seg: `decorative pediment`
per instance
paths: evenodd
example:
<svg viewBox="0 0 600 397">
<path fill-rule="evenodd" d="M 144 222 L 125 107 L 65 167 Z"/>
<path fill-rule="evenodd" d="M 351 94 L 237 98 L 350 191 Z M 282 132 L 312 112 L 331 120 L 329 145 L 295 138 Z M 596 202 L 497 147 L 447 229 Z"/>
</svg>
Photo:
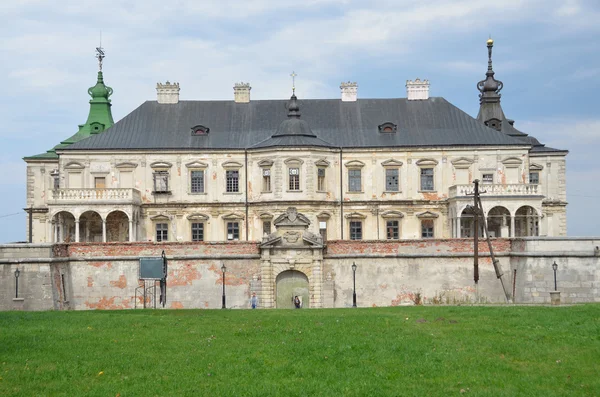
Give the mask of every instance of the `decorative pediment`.
<svg viewBox="0 0 600 397">
<path fill-rule="evenodd" d="M 361 161 L 357 160 L 353 160 L 345 163 L 345 166 L 348 168 L 361 168 L 365 166 L 365 163 Z"/>
<path fill-rule="evenodd" d="M 315 162 L 315 164 L 316 166 L 321 167 L 329 167 L 330 163 L 329 161 L 322 159 L 321 159 Z"/>
<path fill-rule="evenodd" d="M 243 220 L 245 216 L 239 213 L 230 213 L 221 217 L 224 220 Z"/>
<path fill-rule="evenodd" d="M 510 157 L 505 159 L 501 162 L 508 168 L 514 168 L 518 167 L 522 164 L 522 160 L 516 157 Z"/>
<path fill-rule="evenodd" d="M 67 163 L 64 168 L 68 170 L 80 169 L 84 169 L 85 167 L 84 165 L 78 162 L 72 161 L 68 163 Z"/>
<path fill-rule="evenodd" d="M 470 167 L 474 162 L 474 160 L 465 157 L 461 157 L 450 161 L 456 169 L 466 169 Z"/>
<path fill-rule="evenodd" d="M 403 165 L 403 162 L 398 160 L 393 159 L 389 159 L 381 163 L 382 166 L 385 167 L 399 167 Z"/>
<path fill-rule="evenodd" d="M 428 158 L 424 159 L 417 160 L 415 164 L 418 166 L 434 166 L 438 164 L 438 161 L 432 158 Z"/>
<path fill-rule="evenodd" d="M 529 167 L 529 170 L 532 171 L 539 171 L 543 170 L 543 165 L 541 165 L 537 163 L 531 163 Z"/>
<path fill-rule="evenodd" d="M 209 216 L 201 213 L 192 213 L 193 214 L 189 214 L 187 217 L 188 220 L 203 221 L 207 221 L 209 218 Z"/>
<path fill-rule="evenodd" d="M 153 221 L 169 221 L 170 219 L 167 215 L 161 214 L 153 216 L 152 216 L 149 218 Z"/>
<path fill-rule="evenodd" d="M 264 221 L 272 220 L 274 216 L 272 214 L 268 213 L 263 213 L 259 215 L 259 218 Z"/>
<path fill-rule="evenodd" d="M 330 213 L 326 212 L 322 212 L 316 215 L 317 219 L 322 220 L 326 220 L 330 219 L 331 215 Z"/>
<path fill-rule="evenodd" d="M 384 218 L 388 219 L 393 218 L 400 218 L 404 217 L 404 214 L 398 211 L 397 211 L 389 210 L 391 211 L 386 211 L 381 214 L 381 217 Z"/>
<path fill-rule="evenodd" d="M 437 218 L 440 216 L 437 214 L 429 211 L 425 211 L 416 215 L 419 219 L 432 219 Z"/>
<path fill-rule="evenodd" d="M 150 164 L 150 167 L 153 169 L 160 169 L 171 168 L 173 164 L 165 161 L 158 161 Z"/>
<path fill-rule="evenodd" d="M 277 217 L 274 221 L 274 225 L 277 227 L 282 226 L 308 226 L 311 222 L 304 214 L 298 213 L 296 207 L 289 207 L 286 212 Z"/>
<path fill-rule="evenodd" d="M 243 167 L 243 164 L 240 163 L 235 161 L 227 161 L 221 164 L 223 168 L 238 169 Z"/>
<path fill-rule="evenodd" d="M 347 214 L 344 216 L 348 219 L 366 219 L 366 216 L 360 213 L 356 212 L 352 212 L 352 213 Z"/>
<path fill-rule="evenodd" d="M 284 163 L 289 166 L 299 166 L 299 165 L 303 164 L 304 161 L 302 159 L 296 158 L 291 158 L 284 160 Z"/>
<path fill-rule="evenodd" d="M 263 160 L 262 160 L 257 163 L 259 167 L 264 167 L 262 168 L 270 167 L 275 163 L 271 160 L 265 159 Z"/>
<path fill-rule="evenodd" d="M 136 163 L 128 162 L 123 162 L 116 164 L 115 168 L 116 167 L 118 169 L 127 169 L 136 168 L 138 165 Z"/>
<path fill-rule="evenodd" d="M 195 161 L 191 162 L 184 165 L 188 168 L 208 168 L 208 164 L 200 161 Z"/>
</svg>

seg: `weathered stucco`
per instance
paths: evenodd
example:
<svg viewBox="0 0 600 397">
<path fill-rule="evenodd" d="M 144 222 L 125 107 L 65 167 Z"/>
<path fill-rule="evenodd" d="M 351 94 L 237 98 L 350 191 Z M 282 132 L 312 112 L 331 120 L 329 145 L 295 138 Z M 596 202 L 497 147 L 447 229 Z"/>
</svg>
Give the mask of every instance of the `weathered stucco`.
<svg viewBox="0 0 600 397">
<path fill-rule="evenodd" d="M 480 280 L 476 289 L 473 280 L 472 241 L 465 239 L 440 240 L 364 241 L 329 241 L 322 257 L 313 252 L 305 259 L 302 248 L 260 249 L 260 244 L 251 242 L 217 243 L 86 243 L 53 245 L 17 244 L 0 246 L 0 310 L 14 309 L 15 280 L 14 271 L 19 267 L 19 296 L 25 310 L 102 309 L 131 309 L 143 306 L 143 290 L 139 290 L 138 269 L 140 256 L 160 256 L 164 249 L 169 261 L 167 308 L 220 308 L 222 291 L 222 263 L 227 267 L 225 282 L 227 308 L 248 308 L 251 292 L 257 292 L 263 305 L 274 297 L 276 275 L 291 268 L 306 273 L 311 284 L 311 307 L 346 307 L 352 304 L 352 264 L 357 263 L 356 288 L 358 305 L 363 307 L 414 304 L 418 294 L 426 304 L 452 304 L 480 302 L 504 302 L 504 293 L 496 276 L 485 244 L 480 245 Z M 558 263 L 557 282 L 563 303 L 600 302 L 600 240 L 580 238 L 529 238 L 525 239 L 494 239 L 493 245 L 504 274 L 503 281 L 517 303 L 550 303 L 549 291 L 554 290 L 552 262 Z"/>
</svg>

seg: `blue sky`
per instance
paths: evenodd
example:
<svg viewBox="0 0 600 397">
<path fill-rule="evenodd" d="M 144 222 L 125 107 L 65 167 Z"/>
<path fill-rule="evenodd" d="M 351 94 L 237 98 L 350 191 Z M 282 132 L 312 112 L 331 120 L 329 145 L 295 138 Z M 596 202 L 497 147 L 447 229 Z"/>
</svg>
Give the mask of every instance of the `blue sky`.
<svg viewBox="0 0 600 397">
<path fill-rule="evenodd" d="M 349 0 L 259 1 L 209 0 L 70 1 L 14 0 L 0 3 L 0 74 L 4 77 L 0 97 L 0 164 L 3 174 L 0 183 L 0 243 L 25 240 L 25 165 L 21 157 L 42 153 L 77 131 L 77 125 L 86 121 L 88 106 L 87 88 L 95 84 L 97 65 L 94 53 L 102 30 L 102 43 L 107 55 L 104 64 L 105 82 L 114 89 L 112 114 L 117 121 L 148 99 L 155 99 L 155 83 L 168 80 L 181 82 L 181 99 L 232 99 L 234 82 L 251 82 L 253 99 L 289 98 L 291 70 L 298 74 L 296 86 L 299 98 L 338 98 L 340 81 L 356 81 L 359 85 L 359 97 L 405 97 L 405 80 L 419 77 L 431 81 L 431 95 L 445 98 L 474 117 L 478 109 L 477 82 L 483 78 L 488 63 L 485 42 L 490 34 L 495 39 L 494 64 L 497 79 L 503 80 L 502 103 L 506 116 L 515 120 L 515 126 L 550 146 L 570 150 L 567 160 L 568 235 L 573 236 L 599 236 L 600 212 L 595 204 L 600 200 L 600 164 L 597 160 L 600 143 L 600 48 L 600 4 L 595 0 L 505 0 L 494 2 L 478 0 L 389 0 L 353 1 Z"/>
</svg>

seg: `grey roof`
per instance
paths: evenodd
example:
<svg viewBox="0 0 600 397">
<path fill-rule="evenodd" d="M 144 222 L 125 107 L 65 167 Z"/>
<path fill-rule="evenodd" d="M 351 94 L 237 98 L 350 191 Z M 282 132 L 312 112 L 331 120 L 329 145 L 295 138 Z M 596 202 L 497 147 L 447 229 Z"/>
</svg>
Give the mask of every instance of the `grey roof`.
<svg viewBox="0 0 600 397">
<path fill-rule="evenodd" d="M 298 101 L 301 112 L 301 123 L 310 126 L 306 134 L 278 134 L 287 118 L 286 100 L 256 100 L 249 103 L 236 103 L 232 101 L 181 101 L 176 104 L 159 104 L 155 101 L 147 101 L 106 131 L 70 145 L 62 150 L 97 149 L 101 150 L 130 149 L 236 149 L 284 146 L 382 147 L 529 145 L 521 140 L 487 127 L 441 97 L 432 97 L 427 100 L 409 102 L 406 98 L 384 99 L 360 99 L 355 102 L 343 102 L 338 99 L 307 99 Z M 397 126 L 397 131 L 392 133 L 380 132 L 378 126 L 389 121 Z M 192 127 L 199 125 L 210 128 L 208 135 L 192 135 Z"/>
</svg>

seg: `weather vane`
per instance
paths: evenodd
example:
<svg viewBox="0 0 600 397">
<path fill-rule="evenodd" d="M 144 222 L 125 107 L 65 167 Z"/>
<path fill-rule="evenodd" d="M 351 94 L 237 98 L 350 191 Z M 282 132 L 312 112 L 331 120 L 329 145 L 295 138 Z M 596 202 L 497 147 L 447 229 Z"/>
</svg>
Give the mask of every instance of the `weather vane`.
<svg viewBox="0 0 600 397">
<path fill-rule="evenodd" d="M 99 47 L 96 47 L 96 58 L 98 59 L 99 63 L 99 71 L 102 71 L 102 64 L 103 60 L 105 57 L 104 49 L 102 48 L 101 41 L 101 31 L 100 33 L 100 43 Z"/>
<path fill-rule="evenodd" d="M 293 95 L 295 95 L 295 78 L 297 75 L 294 70 L 290 75 L 292 77 L 293 83 L 292 90 L 293 88 Z"/>
</svg>

